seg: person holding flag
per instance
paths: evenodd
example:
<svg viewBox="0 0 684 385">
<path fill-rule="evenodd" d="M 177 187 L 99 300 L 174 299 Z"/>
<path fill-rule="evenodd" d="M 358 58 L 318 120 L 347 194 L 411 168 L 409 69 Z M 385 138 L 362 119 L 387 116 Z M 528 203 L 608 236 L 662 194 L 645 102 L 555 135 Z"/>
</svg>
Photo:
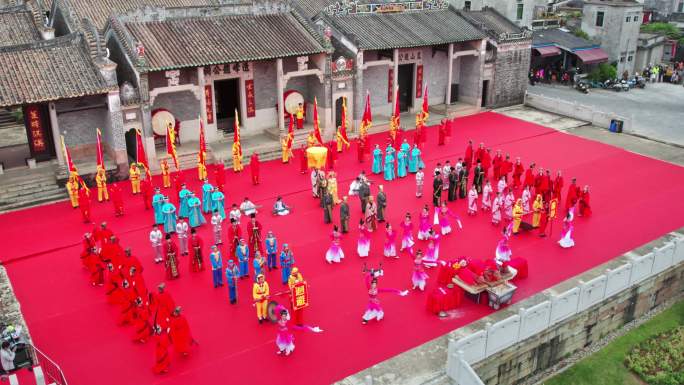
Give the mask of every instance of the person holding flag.
<svg viewBox="0 0 684 385">
<path fill-rule="evenodd" d="M 171 187 L 170 168 L 166 159 L 163 159 L 160 164 L 161 173 L 162 177 L 163 185 L 164 188 L 167 188 Z"/>
<path fill-rule="evenodd" d="M 390 121 L 390 126 L 389 135 L 392 148 L 393 146 L 394 148 L 399 139 L 397 137 L 399 132 L 400 126 L 400 114 L 399 93 L 399 89 L 397 86 L 396 88 L 394 104 L 394 111 Z"/>
<path fill-rule="evenodd" d="M 75 209 L 79 207 L 79 199 L 78 195 L 79 187 L 78 174 L 71 172 L 67 182 L 66 186 L 72 207 Z"/>
<path fill-rule="evenodd" d="M 235 111 L 234 128 L 234 142 L 232 146 L 233 168 L 234 172 L 239 172 L 243 170 L 242 159 L 243 156 L 242 151 L 240 139 L 240 134 L 239 117 L 236 109 Z"/>
<path fill-rule="evenodd" d="M 176 143 L 175 129 L 170 121 L 167 125 L 167 132 L 166 139 L 167 153 L 173 160 L 176 171 L 180 170 L 179 169 L 175 141 Z"/>
<path fill-rule="evenodd" d="M 364 160 L 365 154 L 369 152 L 369 148 L 367 140 L 367 135 L 368 131 L 372 125 L 372 116 L 370 102 L 370 95 L 368 91 L 367 92 L 365 106 L 363 115 L 359 131 L 358 146 L 358 160 L 361 164 Z"/>
<path fill-rule="evenodd" d="M 130 164 L 129 173 L 129 178 L 131 183 L 132 191 L 133 195 L 140 193 L 140 176 L 141 174 L 138 168 L 138 165 L 134 162 Z"/>
<path fill-rule="evenodd" d="M 341 123 L 341 126 L 338 128 L 336 136 L 337 152 L 342 152 L 344 146 L 349 149 L 350 145 L 346 131 L 347 120 L 347 116 L 346 97 L 342 97 Z"/>
<path fill-rule="evenodd" d="M 294 157 L 292 152 L 292 148 L 294 137 L 294 118 L 292 114 L 290 114 L 288 133 L 285 139 L 283 139 L 281 143 L 282 145 L 282 163 L 289 163 L 289 159 Z"/>
<path fill-rule="evenodd" d="M 325 146 L 322 139 L 321 134 L 318 116 L 317 104 L 317 100 L 315 96 L 314 100 L 313 115 L 313 123 L 314 129 L 313 133 L 315 138 L 317 142 L 315 145 L 318 146 Z"/>
<path fill-rule="evenodd" d="M 200 181 L 207 179 L 206 156 L 206 143 L 204 130 L 204 126 L 200 115 L 199 119 L 200 125 L 199 142 L 198 165 L 198 176 Z"/>
<path fill-rule="evenodd" d="M 96 145 L 97 153 L 97 169 L 95 178 L 98 191 L 98 202 L 102 202 L 104 200 L 109 201 L 109 195 L 107 187 L 107 180 L 103 157 L 102 143 L 101 136 L 101 130 L 97 127 L 97 141 Z"/>
<path fill-rule="evenodd" d="M 136 129 L 136 141 L 137 145 L 136 158 L 136 162 L 138 166 L 142 166 L 145 171 L 146 180 L 151 182 L 152 176 L 150 171 L 148 162 L 143 142 L 141 131 L 138 129 Z M 167 166 L 167 172 L 168 170 L 168 164 Z"/>
</svg>

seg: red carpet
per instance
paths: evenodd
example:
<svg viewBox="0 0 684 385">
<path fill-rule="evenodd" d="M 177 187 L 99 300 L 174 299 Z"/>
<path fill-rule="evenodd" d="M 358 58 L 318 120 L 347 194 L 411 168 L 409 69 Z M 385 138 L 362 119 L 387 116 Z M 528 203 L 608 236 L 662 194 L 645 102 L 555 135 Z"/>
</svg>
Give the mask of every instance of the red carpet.
<svg viewBox="0 0 684 385">
<path fill-rule="evenodd" d="M 296 332 L 296 351 L 288 358 L 276 356 L 274 324 L 257 325 L 254 308 L 247 303 L 252 283 L 242 282 L 239 288 L 240 305 L 229 306 L 226 288 L 213 290 L 209 271 L 190 275 L 186 258 L 182 259 L 182 278 L 168 283 L 169 292 L 184 309 L 199 346 L 185 359 L 173 355 L 170 374 L 159 376 L 152 374 L 153 344 L 138 345 L 131 342 L 132 330 L 115 326 L 114 309 L 106 304 L 102 288 L 90 288 L 79 258 L 81 234 L 93 228 L 80 223 L 80 213 L 65 202 L 2 215 L 4 245 L 0 259 L 6 264 L 36 345 L 61 365 L 71 385 L 258 383 L 324 384 L 333 382 L 489 314 L 489 308 L 466 300 L 455 318 L 441 320 L 425 311 L 426 293 L 411 293 L 408 297 L 382 296 L 386 317 L 382 322 L 362 326 L 360 320 L 368 299 L 361 273 L 363 263 L 356 255 L 356 230 L 342 240 L 346 257 L 341 265 L 330 266 L 323 260 L 332 226 L 322 225 L 323 214 L 310 193 L 309 176 L 299 174 L 299 159 L 287 166 L 275 161 L 262 166 L 262 185 L 251 186 L 248 173 L 228 176 L 226 203 L 239 202 L 245 195 L 269 208 L 278 194 L 296 209 L 290 217 L 275 218 L 268 214 L 260 216 L 265 228 L 275 231 L 279 244 L 290 243 L 298 265 L 310 285 L 312 306 L 304 313 L 307 323 L 319 325 L 326 331 L 321 334 Z M 684 169 L 673 165 L 493 113 L 486 113 L 459 119 L 451 143 L 443 147 L 436 147 L 437 131 L 430 128 L 425 158 L 429 173 L 437 161 L 461 157 L 468 138 L 522 158 L 525 166 L 534 160 L 540 167 L 563 170 L 566 188 L 573 176 L 580 185 L 591 184 L 594 217 L 576 219 L 576 247 L 565 251 L 556 244 L 560 225 L 556 223 L 552 239 L 541 239 L 526 233 L 511 240 L 514 255 L 529 259 L 529 279 L 518 281 L 519 290 L 513 300 L 520 300 L 684 225 L 684 205 L 678 203 L 684 194 Z M 114 218 L 112 204 L 93 204 L 95 221 L 107 220 L 124 245 L 130 246 L 145 264 L 145 280 L 151 288 L 163 278 L 161 267 L 153 265 L 148 236 L 153 212 L 144 212 L 142 197 L 129 197 L 124 218 Z M 466 255 L 476 258 L 492 257 L 501 230 L 491 226 L 489 215 L 466 216 L 464 200 L 451 205 L 463 219 L 464 229 L 443 239 L 441 258 Z M 424 201 L 415 198 L 413 177 L 384 184 L 388 194 L 390 223 L 397 224 L 407 210 L 416 217 Z M 384 262 L 385 274 L 380 287 L 410 288 L 412 261 L 403 254 L 400 260 Z M 348 190 L 349 181 L 361 171 L 352 150 L 337 161 L 341 195 Z M 384 231 L 373 234 L 370 264 L 381 260 Z M 273 289 L 280 289 L 279 272 L 266 276 Z M 358 199 L 352 199 L 352 223 L 359 218 Z M 206 243 L 211 239 L 209 226 L 201 230 Z M 426 292 L 432 289 L 437 272 L 433 270 Z M 185 179 L 196 179 L 196 173 L 191 169 Z M 431 191 L 430 180 L 425 186 L 428 197 Z M 199 183 L 193 183 L 192 189 L 199 192 Z M 370 163 L 362 164 L 368 173 Z"/>
</svg>

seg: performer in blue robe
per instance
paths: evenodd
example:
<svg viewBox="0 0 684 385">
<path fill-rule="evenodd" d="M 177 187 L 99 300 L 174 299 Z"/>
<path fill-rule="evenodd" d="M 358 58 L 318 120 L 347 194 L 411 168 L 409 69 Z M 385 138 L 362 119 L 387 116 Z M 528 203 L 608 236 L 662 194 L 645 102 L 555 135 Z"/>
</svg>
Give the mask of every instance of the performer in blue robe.
<svg viewBox="0 0 684 385">
<path fill-rule="evenodd" d="M 237 278 L 239 278 L 239 272 L 238 268 L 233 260 L 234 259 L 229 259 L 227 263 L 227 267 L 225 272 L 229 295 L 229 299 L 231 304 L 235 304 L 237 301 Z"/>
<path fill-rule="evenodd" d="M 404 178 L 407 174 L 407 153 L 402 150 L 397 153 L 397 177 Z"/>
<path fill-rule="evenodd" d="M 239 245 L 236 250 L 236 255 L 238 260 L 239 270 L 239 278 L 244 278 L 249 276 L 249 264 L 248 266 L 249 258 L 249 248 L 244 240 L 245 239 L 241 239 Z"/>
<path fill-rule="evenodd" d="M 201 203 L 200 199 L 191 192 L 189 197 L 187 201 L 189 208 L 189 223 L 192 228 L 195 228 L 200 226 L 206 222 L 201 210 Z"/>
<path fill-rule="evenodd" d="M 409 172 L 414 173 L 416 173 L 421 166 L 425 167 L 421 159 L 421 152 L 419 148 L 415 145 L 414 146 L 412 150 L 411 150 L 409 158 L 408 165 Z"/>
<path fill-rule="evenodd" d="M 202 211 L 205 213 L 211 213 L 212 211 L 212 204 L 211 195 L 213 191 L 214 187 L 210 184 L 208 180 L 205 180 L 204 185 L 203 183 L 202 190 L 203 194 L 202 197 Z"/>
<path fill-rule="evenodd" d="M 218 211 L 222 218 L 225 220 L 226 216 L 225 211 L 224 194 L 216 188 L 215 188 L 211 195 L 212 207 L 212 211 Z"/>
<path fill-rule="evenodd" d="M 379 146 L 380 145 L 376 145 L 374 150 L 373 151 L 372 173 L 376 174 L 380 174 L 382 169 L 382 151 Z"/>
<path fill-rule="evenodd" d="M 280 256 L 281 274 L 282 282 L 284 285 L 288 283 L 288 280 L 291 273 L 291 269 L 295 262 L 295 260 L 292 251 L 289 249 L 288 244 L 283 244 L 283 249 Z"/>
<path fill-rule="evenodd" d="M 164 204 L 164 195 L 161 193 L 159 188 L 155 188 L 155 193 L 153 197 L 152 204 L 154 210 L 155 224 L 163 224 L 164 220 L 163 214 L 162 212 L 162 208 Z"/>
<path fill-rule="evenodd" d="M 406 139 L 404 139 L 402 144 L 401 145 L 400 150 L 403 151 L 408 157 L 408 153 L 409 155 L 411 149 L 410 145 Z"/>
<path fill-rule="evenodd" d="M 385 156 L 384 173 L 384 178 L 386 181 L 390 181 L 394 179 L 395 178 L 394 159 L 394 152 L 392 151 L 388 151 Z"/>
<path fill-rule="evenodd" d="M 189 191 L 184 183 L 181 190 L 179 193 L 179 209 L 178 216 L 182 218 L 188 218 L 189 214 L 189 206 L 187 205 L 187 201 L 189 197 L 190 193 L 190 189 Z"/>
<path fill-rule="evenodd" d="M 162 207 L 164 230 L 166 234 L 174 233 L 176 230 L 176 218 L 177 218 L 175 206 L 169 201 L 168 197 L 164 197 L 164 203 Z"/>
</svg>

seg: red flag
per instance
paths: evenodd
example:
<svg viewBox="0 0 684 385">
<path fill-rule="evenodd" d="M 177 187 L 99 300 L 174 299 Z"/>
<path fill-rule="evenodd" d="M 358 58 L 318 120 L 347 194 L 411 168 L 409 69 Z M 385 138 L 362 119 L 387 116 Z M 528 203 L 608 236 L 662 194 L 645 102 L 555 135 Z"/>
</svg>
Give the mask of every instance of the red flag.
<svg viewBox="0 0 684 385">
<path fill-rule="evenodd" d="M 349 140 L 347 136 L 346 130 L 347 118 L 347 114 L 346 97 L 342 97 L 341 121 L 340 133 L 339 133 L 342 141 L 348 149 L 350 145 Z"/>
<path fill-rule="evenodd" d="M 65 144 L 64 137 L 60 135 L 64 155 L 65 159 L 70 175 L 74 175 L 78 180 L 81 187 L 85 189 L 87 196 L 90 196 L 90 193 L 84 180 L 80 176 L 76 167 L 73 162 L 72 158 L 68 149 Z"/>
<path fill-rule="evenodd" d="M 428 86 L 426 82 L 425 86 L 425 90 L 423 95 L 422 112 L 422 116 L 423 122 L 425 122 L 429 116 L 429 113 L 428 108 L 429 110 L 428 101 Z"/>
<path fill-rule="evenodd" d="M 149 168 L 149 166 L 143 142 L 141 131 L 138 129 L 136 129 L 136 140 L 137 144 L 136 159 L 136 163 L 143 166 L 145 170 L 147 177 L 150 178 L 151 174 Z"/>
<path fill-rule="evenodd" d="M 366 138 L 368 131 L 372 125 L 372 117 L 370 99 L 370 94 L 367 90 L 367 93 L 364 111 L 359 132 L 359 138 L 363 140 Z"/>
<path fill-rule="evenodd" d="M 178 172 L 179 168 L 177 157 L 175 142 L 175 130 L 170 122 L 167 126 L 166 144 L 167 146 L 167 154 L 172 157 L 174 162 L 175 168 Z"/>
<path fill-rule="evenodd" d="M 236 108 L 235 112 L 234 127 L 234 143 L 233 145 L 234 153 L 237 152 L 237 156 L 241 159 L 242 159 L 242 151 L 240 139 L 240 133 L 239 116 Z"/>
<path fill-rule="evenodd" d="M 205 137 L 204 126 L 200 115 L 199 120 L 200 125 L 199 148 L 199 163 L 200 163 L 206 166 L 206 142 Z"/>
<path fill-rule="evenodd" d="M 294 121 L 295 119 L 293 114 L 290 114 L 288 132 L 286 144 L 288 151 L 292 149 L 294 137 Z"/>
<path fill-rule="evenodd" d="M 317 106 L 317 100 L 318 99 L 314 98 L 313 120 L 314 128 L 314 135 L 318 142 L 319 147 L 320 146 L 324 146 L 321 136 L 320 128 L 319 124 Z"/>
<path fill-rule="evenodd" d="M 104 169 L 103 150 L 102 148 L 101 131 L 98 127 L 97 129 L 97 163 L 98 169 L 100 166 L 103 170 Z"/>
</svg>

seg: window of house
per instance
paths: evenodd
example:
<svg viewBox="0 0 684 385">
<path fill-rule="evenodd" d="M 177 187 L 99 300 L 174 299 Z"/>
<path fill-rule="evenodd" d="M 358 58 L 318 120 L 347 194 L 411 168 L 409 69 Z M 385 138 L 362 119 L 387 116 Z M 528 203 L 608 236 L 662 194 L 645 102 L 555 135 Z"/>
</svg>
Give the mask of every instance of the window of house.
<svg viewBox="0 0 684 385">
<path fill-rule="evenodd" d="M 523 14 L 524 4 L 520 3 L 518 4 L 517 5 L 516 20 L 522 20 L 523 16 Z"/>
<path fill-rule="evenodd" d="M 596 17 L 596 21 L 595 25 L 598 27 L 602 27 L 603 26 L 604 18 L 604 12 L 602 11 L 598 11 Z"/>
<path fill-rule="evenodd" d="M 620 62 L 623 63 L 625 62 L 625 56 L 621 56 L 620 58 Z"/>
<path fill-rule="evenodd" d="M 471 8 L 471 1 L 465 1 L 464 5 L 464 9 L 466 10 L 470 10 Z"/>
<path fill-rule="evenodd" d="M 634 16 L 633 20 L 634 22 L 638 22 L 639 18 L 639 16 Z"/>
<path fill-rule="evenodd" d="M 628 56 L 627 61 L 630 62 L 633 60 L 633 56 L 629 55 L 631 56 Z"/>
<path fill-rule="evenodd" d="M 627 18 L 626 16 L 626 22 L 629 23 L 631 19 L 632 18 L 628 16 Z"/>
</svg>

